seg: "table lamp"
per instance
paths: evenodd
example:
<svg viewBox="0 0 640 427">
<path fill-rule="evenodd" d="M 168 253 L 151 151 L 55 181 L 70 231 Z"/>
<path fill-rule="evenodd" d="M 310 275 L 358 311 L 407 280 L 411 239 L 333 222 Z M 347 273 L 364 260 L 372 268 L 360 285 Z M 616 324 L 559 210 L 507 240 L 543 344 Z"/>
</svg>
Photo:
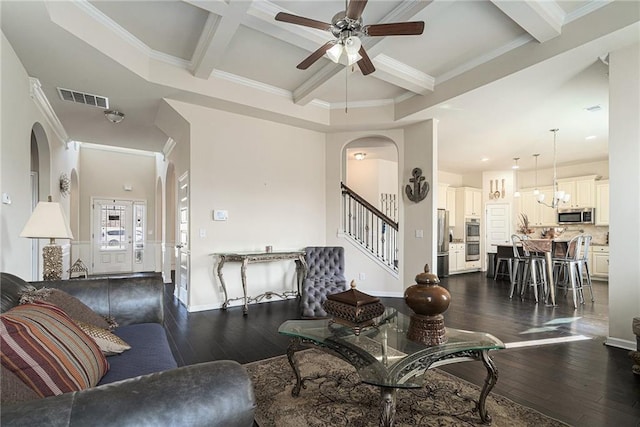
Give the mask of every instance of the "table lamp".
<svg viewBox="0 0 640 427">
<path fill-rule="evenodd" d="M 21 233 L 20 237 L 34 238 L 39 239 L 50 239 L 50 243 L 43 247 L 43 276 L 44 280 L 61 280 L 62 276 L 62 248 L 55 243 L 55 239 L 74 239 L 66 219 L 62 206 L 58 202 L 53 202 L 50 195 L 47 202 L 39 202 L 36 207 Z"/>
</svg>

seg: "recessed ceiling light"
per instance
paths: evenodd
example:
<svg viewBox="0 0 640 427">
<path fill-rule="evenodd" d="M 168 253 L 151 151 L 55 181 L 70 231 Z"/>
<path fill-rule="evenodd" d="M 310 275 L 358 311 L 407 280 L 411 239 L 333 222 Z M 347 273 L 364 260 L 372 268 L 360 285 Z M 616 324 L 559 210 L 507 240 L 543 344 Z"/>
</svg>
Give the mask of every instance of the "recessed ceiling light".
<svg viewBox="0 0 640 427">
<path fill-rule="evenodd" d="M 489 160 L 489 158 L 485 157 L 484 157 L 480 159 L 482 160 L 480 161 L 485 162 Z"/>
<path fill-rule="evenodd" d="M 588 140 L 592 140 L 597 138 L 597 136 L 595 135 L 592 135 L 588 136 L 584 139 Z"/>
</svg>

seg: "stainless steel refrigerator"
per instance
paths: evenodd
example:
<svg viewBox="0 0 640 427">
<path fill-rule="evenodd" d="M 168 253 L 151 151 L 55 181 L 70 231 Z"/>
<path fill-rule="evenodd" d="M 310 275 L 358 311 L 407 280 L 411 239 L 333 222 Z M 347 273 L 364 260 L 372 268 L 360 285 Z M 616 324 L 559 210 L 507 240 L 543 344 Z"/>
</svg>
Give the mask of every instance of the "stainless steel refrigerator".
<svg viewBox="0 0 640 427">
<path fill-rule="evenodd" d="M 437 212 L 438 216 L 437 233 L 437 273 L 438 277 L 448 277 L 449 273 L 449 211 L 442 209 L 438 209 Z"/>
</svg>

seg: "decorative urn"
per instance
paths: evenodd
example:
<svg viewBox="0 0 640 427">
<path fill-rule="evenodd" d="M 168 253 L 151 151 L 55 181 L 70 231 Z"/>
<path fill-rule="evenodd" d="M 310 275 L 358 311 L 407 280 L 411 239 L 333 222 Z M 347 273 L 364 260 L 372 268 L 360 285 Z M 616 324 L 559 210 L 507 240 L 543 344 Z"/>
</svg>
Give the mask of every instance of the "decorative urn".
<svg viewBox="0 0 640 427">
<path fill-rule="evenodd" d="M 442 314 L 448 309 L 451 298 L 450 293 L 444 288 L 439 285 L 440 281 L 436 274 L 430 273 L 428 264 L 426 264 L 423 273 L 419 273 L 416 277 L 417 283 L 407 288 L 404 295 L 406 304 L 416 313 L 410 316 L 410 323 L 407 335 L 408 339 L 428 345 L 435 345 L 442 344 L 447 342 L 446 331 L 444 325 L 444 318 Z"/>
</svg>

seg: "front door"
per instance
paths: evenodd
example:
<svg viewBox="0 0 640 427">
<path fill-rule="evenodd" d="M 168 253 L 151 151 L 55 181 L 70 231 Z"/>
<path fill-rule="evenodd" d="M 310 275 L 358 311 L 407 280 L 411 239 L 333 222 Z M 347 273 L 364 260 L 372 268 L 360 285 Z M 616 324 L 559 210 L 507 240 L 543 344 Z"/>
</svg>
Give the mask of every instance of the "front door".
<svg viewBox="0 0 640 427">
<path fill-rule="evenodd" d="M 133 202 L 124 200 L 114 200 L 94 199 L 93 206 L 93 231 L 92 235 L 93 255 L 93 273 L 116 273 L 132 271 L 132 243 L 134 234 L 133 221 Z"/>
<path fill-rule="evenodd" d="M 189 242 L 189 190 L 188 173 L 186 173 L 178 179 L 178 243 L 176 246 L 178 265 L 178 271 L 176 275 L 176 288 L 178 299 L 187 306 L 188 304 L 189 274 L 190 253 Z"/>
</svg>

